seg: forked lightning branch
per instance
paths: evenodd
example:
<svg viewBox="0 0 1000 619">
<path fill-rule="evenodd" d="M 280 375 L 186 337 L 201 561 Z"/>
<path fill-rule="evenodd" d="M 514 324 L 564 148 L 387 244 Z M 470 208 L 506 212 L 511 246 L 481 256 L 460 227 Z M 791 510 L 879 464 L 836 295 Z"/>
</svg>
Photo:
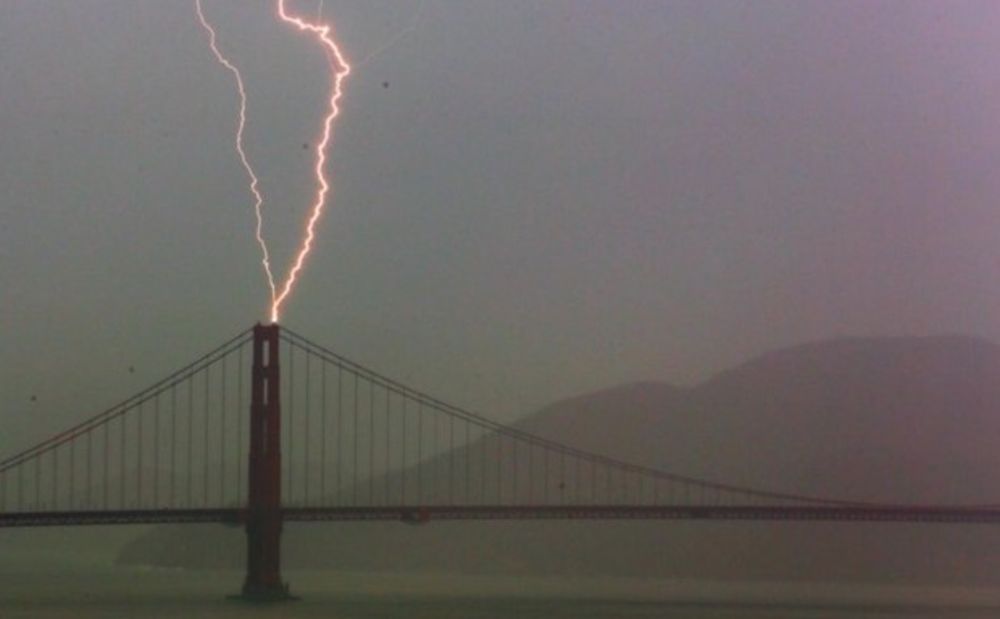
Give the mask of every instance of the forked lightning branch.
<svg viewBox="0 0 1000 619">
<path fill-rule="evenodd" d="M 195 7 L 200 23 L 208 33 L 210 47 L 218 62 L 231 72 L 235 79 L 240 101 L 238 109 L 235 148 L 249 180 L 249 190 L 253 197 L 256 222 L 255 233 L 261 253 L 261 260 L 270 293 L 269 317 L 272 323 L 278 322 L 283 304 L 287 301 L 295 286 L 315 241 L 317 224 L 321 217 L 332 186 L 325 169 L 335 121 L 340 112 L 339 103 L 343 93 L 343 81 L 350 74 L 351 68 L 332 36 L 332 26 L 317 20 L 308 20 L 289 11 L 284 0 L 277 0 L 277 18 L 301 33 L 312 37 L 321 45 L 329 60 L 331 87 L 326 115 L 323 119 L 319 136 L 315 143 L 314 169 L 316 190 L 303 231 L 303 236 L 285 277 L 280 281 L 275 278 L 264 230 L 264 198 L 259 186 L 259 179 L 246 153 L 244 146 L 244 134 L 247 122 L 247 96 L 244 80 L 238 68 L 219 48 L 216 31 L 205 15 L 201 0 L 195 0 Z"/>
</svg>

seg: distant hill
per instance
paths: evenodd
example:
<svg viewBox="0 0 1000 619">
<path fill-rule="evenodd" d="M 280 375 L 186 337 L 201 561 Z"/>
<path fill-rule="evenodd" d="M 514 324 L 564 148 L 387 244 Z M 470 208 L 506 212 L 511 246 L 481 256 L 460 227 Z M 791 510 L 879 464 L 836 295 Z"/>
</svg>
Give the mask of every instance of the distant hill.
<svg viewBox="0 0 1000 619">
<path fill-rule="evenodd" d="M 781 491 L 871 501 L 922 503 L 996 503 L 1000 489 L 1000 348 L 988 341 L 956 336 L 913 338 L 851 338 L 814 343 L 771 352 L 687 390 L 656 382 L 625 385 L 552 404 L 518 423 L 522 429 L 585 449 L 681 474 Z M 433 523 L 419 528 L 394 524 L 307 524 L 286 526 L 285 564 L 316 567 L 644 575 L 702 578 L 845 580 L 974 583 L 1000 583 L 1000 532 L 989 526 L 877 524 L 635 522 L 541 522 Z M 164 526 L 153 528 L 123 549 L 120 562 L 194 567 L 242 564 L 243 532 L 220 527 Z"/>
<path fill-rule="evenodd" d="M 785 491 L 874 501 L 923 502 L 977 502 L 1000 496 L 998 469 L 1000 438 L 1000 347 L 984 340 L 955 336 L 914 338 L 851 338 L 808 344 L 769 353 L 719 375 L 689 391 L 651 383 L 628 385 L 551 405 L 522 422 L 524 429 L 555 438 L 567 433 L 576 447 L 609 453 L 658 468 L 700 477 Z"/>
</svg>

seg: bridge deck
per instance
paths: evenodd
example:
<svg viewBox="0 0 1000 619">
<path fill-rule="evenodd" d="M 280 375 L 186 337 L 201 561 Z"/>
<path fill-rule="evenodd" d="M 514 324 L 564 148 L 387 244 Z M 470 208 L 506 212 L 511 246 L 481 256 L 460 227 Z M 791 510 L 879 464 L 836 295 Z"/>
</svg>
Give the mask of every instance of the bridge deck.
<svg viewBox="0 0 1000 619">
<path fill-rule="evenodd" d="M 502 520 L 691 520 L 877 522 L 970 523 L 1000 524 L 1000 507 L 953 508 L 910 506 L 753 506 L 743 505 L 721 506 L 686 505 L 662 506 L 578 505 L 549 506 L 397 506 L 375 507 L 287 507 L 282 510 L 285 522 L 354 521 L 396 521 L 417 524 L 435 521 Z M 0 527 L 177 523 L 218 523 L 242 526 L 248 513 L 244 509 L 224 508 L 220 509 L 149 509 L 97 511 L 26 512 L 0 513 Z"/>
</svg>

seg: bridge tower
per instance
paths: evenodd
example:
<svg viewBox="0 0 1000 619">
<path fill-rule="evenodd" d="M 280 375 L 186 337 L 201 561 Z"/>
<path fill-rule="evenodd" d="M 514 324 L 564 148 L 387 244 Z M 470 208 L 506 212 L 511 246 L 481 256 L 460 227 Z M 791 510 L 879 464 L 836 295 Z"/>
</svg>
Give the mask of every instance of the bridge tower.
<svg viewBox="0 0 1000 619">
<path fill-rule="evenodd" d="M 277 324 L 266 325 L 256 324 L 253 330 L 253 362 L 251 386 L 250 437 L 248 472 L 248 500 L 246 526 L 247 548 L 247 565 L 242 595 L 245 599 L 257 601 L 290 599 L 288 585 L 282 581 L 280 571 L 280 539 L 282 528 L 281 491 L 279 328 Z"/>
</svg>

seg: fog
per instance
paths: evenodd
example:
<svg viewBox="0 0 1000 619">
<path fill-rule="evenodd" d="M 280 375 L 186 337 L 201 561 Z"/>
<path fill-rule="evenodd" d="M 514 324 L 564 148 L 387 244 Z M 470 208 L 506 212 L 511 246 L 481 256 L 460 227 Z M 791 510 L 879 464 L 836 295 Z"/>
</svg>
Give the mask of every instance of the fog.
<svg viewBox="0 0 1000 619">
<path fill-rule="evenodd" d="M 995 69 L 1000 8 L 990 2 L 502 2 L 325 2 L 324 10 L 351 60 L 382 50 L 350 75 L 330 157 L 334 189 L 314 252 L 282 320 L 312 339 L 411 384 L 504 422 L 562 397 L 630 380 L 655 379 L 690 385 L 742 359 L 785 344 L 845 334 L 1000 333 L 992 308 L 1000 293 L 991 276 L 1000 253 L 1000 229 L 995 225 L 998 80 Z M 232 147 L 236 95 L 231 78 L 212 58 L 190 3 L 41 0 L 0 5 L 0 327 L 0 388 L 6 396 L 0 449 L 7 454 L 123 398 L 267 315 L 266 290 L 253 237 L 250 194 Z M 223 46 L 247 73 L 250 121 L 246 143 L 263 179 L 267 232 L 282 271 L 295 245 L 312 188 L 308 153 L 328 89 L 326 60 L 316 48 L 274 20 L 272 3 L 205 2 Z"/>
</svg>

